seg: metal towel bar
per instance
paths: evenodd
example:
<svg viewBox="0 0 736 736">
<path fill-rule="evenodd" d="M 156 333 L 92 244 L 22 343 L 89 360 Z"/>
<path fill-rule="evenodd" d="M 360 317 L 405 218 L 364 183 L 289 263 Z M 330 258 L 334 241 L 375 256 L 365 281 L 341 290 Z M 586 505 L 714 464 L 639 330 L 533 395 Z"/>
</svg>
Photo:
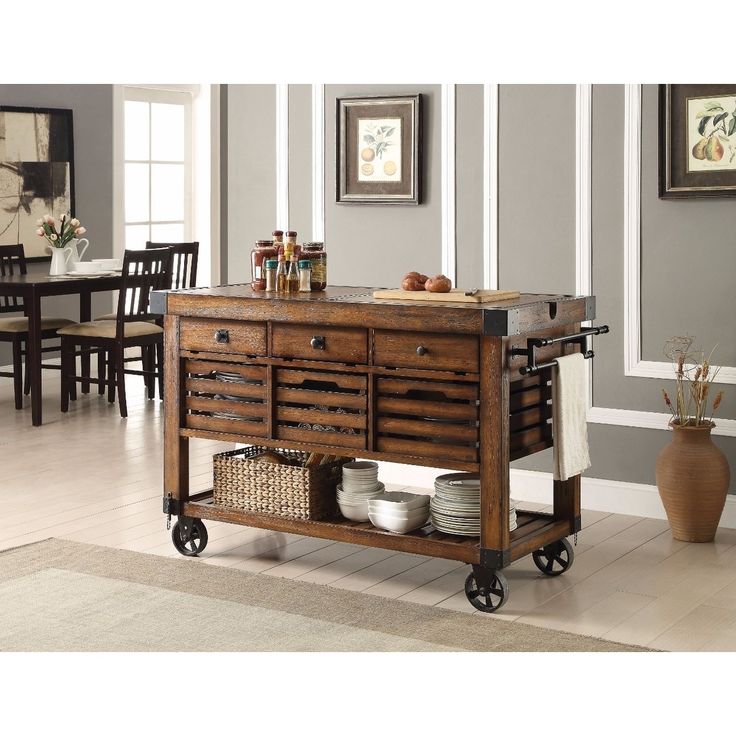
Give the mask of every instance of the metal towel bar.
<svg viewBox="0 0 736 736">
<path fill-rule="evenodd" d="M 510 352 L 512 356 L 523 355 L 527 357 L 527 365 L 520 368 L 519 372 L 523 375 L 533 375 L 544 369 L 557 365 L 557 360 L 548 361 L 537 365 L 535 358 L 535 349 L 559 343 L 578 343 L 585 359 L 594 358 L 594 351 L 588 348 L 588 338 L 594 335 L 605 334 L 609 332 L 609 325 L 589 328 L 573 334 L 554 338 L 527 338 L 527 348 L 512 348 Z"/>
</svg>

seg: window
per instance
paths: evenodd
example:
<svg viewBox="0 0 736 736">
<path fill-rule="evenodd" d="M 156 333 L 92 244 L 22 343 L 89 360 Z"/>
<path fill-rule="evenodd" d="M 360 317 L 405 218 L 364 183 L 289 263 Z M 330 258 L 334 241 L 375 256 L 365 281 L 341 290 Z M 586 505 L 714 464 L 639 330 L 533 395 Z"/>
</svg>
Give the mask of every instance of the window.
<svg viewBox="0 0 736 736">
<path fill-rule="evenodd" d="M 124 91 L 124 241 L 126 249 L 143 249 L 147 240 L 158 242 L 180 242 L 192 239 L 192 93 L 127 86 Z"/>
</svg>

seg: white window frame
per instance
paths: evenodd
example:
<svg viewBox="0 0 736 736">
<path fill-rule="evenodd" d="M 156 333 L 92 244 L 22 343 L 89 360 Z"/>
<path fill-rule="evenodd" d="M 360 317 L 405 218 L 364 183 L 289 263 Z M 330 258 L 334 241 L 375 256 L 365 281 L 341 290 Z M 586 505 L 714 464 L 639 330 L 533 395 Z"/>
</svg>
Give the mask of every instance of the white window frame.
<svg viewBox="0 0 736 736">
<path fill-rule="evenodd" d="M 203 286 L 220 283 L 220 225 L 221 221 L 220 162 L 220 85 L 119 85 L 113 85 L 113 255 L 121 258 L 125 249 L 125 235 L 124 106 L 127 92 L 148 95 L 148 101 L 166 101 L 166 93 L 177 95 L 188 92 L 192 103 L 188 135 L 187 150 L 191 164 L 188 168 L 188 180 L 189 240 L 196 239 L 200 241 L 199 265 L 197 279 L 198 285 Z"/>
<path fill-rule="evenodd" d="M 149 165 L 149 217 L 147 221 L 133 222 L 123 221 L 124 227 L 131 225 L 149 225 L 149 240 L 153 239 L 151 235 L 151 226 L 155 224 L 178 224 L 183 221 L 151 221 L 152 209 L 151 205 L 152 199 L 151 174 L 153 165 L 184 165 L 184 202 L 183 225 L 183 240 L 188 241 L 192 239 L 193 223 L 193 154 L 192 127 L 192 93 L 188 91 L 179 91 L 131 86 L 125 86 L 123 90 L 123 101 L 181 105 L 184 109 L 184 162 L 152 159 L 150 150 L 151 120 L 149 115 L 149 158 L 145 160 L 127 159 L 123 150 L 123 170 L 128 163 L 141 163 Z"/>
</svg>

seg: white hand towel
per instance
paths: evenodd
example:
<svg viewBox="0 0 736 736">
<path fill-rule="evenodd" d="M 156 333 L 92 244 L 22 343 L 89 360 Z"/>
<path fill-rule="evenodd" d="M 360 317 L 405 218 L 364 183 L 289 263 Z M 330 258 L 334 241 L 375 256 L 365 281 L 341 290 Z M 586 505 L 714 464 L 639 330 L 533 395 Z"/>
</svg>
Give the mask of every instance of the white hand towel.
<svg viewBox="0 0 736 736">
<path fill-rule="evenodd" d="M 586 363 L 581 352 L 557 358 L 557 367 L 553 370 L 552 391 L 553 407 L 554 463 L 553 476 L 554 480 L 565 480 L 581 473 L 590 466 L 586 416 L 588 391 L 588 375 Z"/>
</svg>

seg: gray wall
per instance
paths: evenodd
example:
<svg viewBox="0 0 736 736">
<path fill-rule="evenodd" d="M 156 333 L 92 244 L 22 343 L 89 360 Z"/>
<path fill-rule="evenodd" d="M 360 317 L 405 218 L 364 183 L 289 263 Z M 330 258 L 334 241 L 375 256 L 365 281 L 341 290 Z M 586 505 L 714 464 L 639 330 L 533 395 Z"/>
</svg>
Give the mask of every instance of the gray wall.
<svg viewBox="0 0 736 736">
<path fill-rule="evenodd" d="M 415 268 L 431 273 L 441 267 L 439 85 L 344 85 L 325 88 L 325 158 L 326 234 L 332 283 L 393 284 L 400 273 Z M 501 85 L 499 103 L 499 286 L 539 292 L 573 293 L 575 285 L 575 85 Z M 729 200 L 664 202 L 657 197 L 657 130 L 656 85 L 646 85 L 643 90 L 641 231 L 642 353 L 645 360 L 660 360 L 662 341 L 672 334 L 693 333 L 704 346 L 720 343 L 718 358 L 724 365 L 736 365 L 736 343 L 733 324 L 736 294 L 730 283 L 736 271 L 736 251 L 731 234 L 736 228 L 736 211 Z M 623 196 L 624 85 L 595 85 L 593 91 L 592 208 L 593 293 L 597 296 L 599 321 L 611 324 L 612 333 L 595 341 L 594 406 L 662 412 L 661 387 L 672 387 L 669 381 L 624 376 Z M 418 92 L 426 94 L 425 139 L 426 201 L 419 208 L 335 204 L 334 195 L 335 97 L 368 94 Z M 273 166 L 271 114 L 274 98 L 249 87 L 230 88 L 240 95 L 238 113 L 229 110 L 229 184 L 241 193 L 239 200 L 229 195 L 226 207 L 258 212 L 258 227 L 245 222 L 249 237 L 229 245 L 229 254 L 248 251 L 253 238 L 266 236 L 272 228 L 275 196 L 274 181 L 258 190 L 259 200 L 243 201 L 247 181 L 254 177 L 266 184 L 263 166 Z M 483 94 L 481 85 L 456 86 L 456 228 L 459 283 L 477 283 L 483 263 L 482 226 Z M 655 457 L 670 437 L 666 431 L 591 424 L 592 477 L 653 484 Z M 299 151 L 290 153 L 291 172 L 290 189 L 296 216 L 306 222 L 304 195 L 311 192 L 311 172 L 304 164 L 304 147 L 311 145 L 311 115 L 304 90 L 292 87 L 290 129 Z M 549 451 L 515 465 L 550 471 Z M 715 437 L 736 469 L 736 438 Z M 723 418 L 736 418 L 736 389 L 728 386 Z M 257 143 L 245 121 L 257 114 L 267 122 Z M 243 146 L 253 151 L 250 160 L 242 156 Z"/>
<path fill-rule="evenodd" d="M 75 214 L 87 228 L 90 245 L 85 257 L 112 257 L 112 192 L 113 138 L 112 129 L 113 109 L 111 85 L 0 85 L 0 105 L 40 107 L 71 108 L 73 112 L 76 202 Z M 61 316 L 79 320 L 78 298 L 70 296 L 44 299 L 41 304 L 44 315 Z M 109 294 L 93 295 L 93 314 L 110 311 L 111 299 Z M 29 271 L 47 273 L 50 264 L 42 262 L 29 265 Z M 10 353 L 5 346 L 0 346 L 0 366 L 10 363 Z"/>
</svg>

